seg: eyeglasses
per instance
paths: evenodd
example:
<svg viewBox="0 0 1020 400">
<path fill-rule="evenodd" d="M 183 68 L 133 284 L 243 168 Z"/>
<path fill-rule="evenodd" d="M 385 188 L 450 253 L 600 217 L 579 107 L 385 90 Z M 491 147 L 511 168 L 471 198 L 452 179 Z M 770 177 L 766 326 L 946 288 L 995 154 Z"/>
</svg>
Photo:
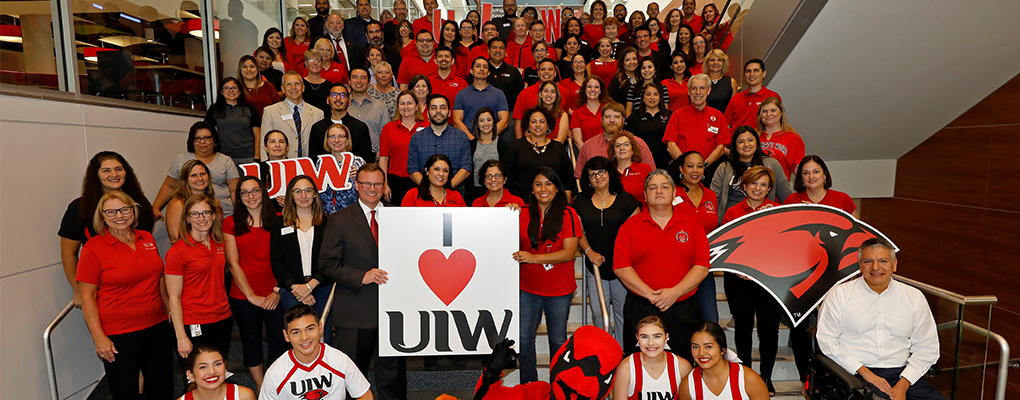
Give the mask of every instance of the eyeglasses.
<svg viewBox="0 0 1020 400">
<path fill-rule="evenodd" d="M 222 91 L 226 92 L 231 91 L 239 91 L 239 88 L 236 86 L 224 86 L 222 89 Z"/>
<path fill-rule="evenodd" d="M 357 181 L 358 184 L 363 186 L 367 188 L 372 188 L 379 189 L 383 187 L 385 183 L 381 182 L 369 182 Z"/>
<path fill-rule="evenodd" d="M 350 96 L 346 93 L 336 92 L 331 92 L 329 95 L 329 97 L 334 98 L 338 98 L 336 97 L 343 98 L 347 98 Z"/>
<path fill-rule="evenodd" d="M 484 176 L 485 180 L 498 180 L 503 178 L 503 174 L 499 173 L 495 173 L 497 174 L 488 174 Z"/>
<path fill-rule="evenodd" d="M 305 59 L 306 63 L 318 64 L 321 63 L 321 60 L 315 59 Z"/>
<path fill-rule="evenodd" d="M 433 40 L 431 39 L 416 39 L 416 42 L 422 44 L 433 42 Z"/>
<path fill-rule="evenodd" d="M 261 189 L 257 188 L 256 188 L 249 191 L 244 190 L 240 190 L 239 193 L 242 198 L 251 196 L 254 197 L 258 196 L 262 193 Z"/>
<path fill-rule="evenodd" d="M 192 142 L 198 143 L 205 142 L 209 142 L 213 140 L 213 136 L 204 136 L 200 137 L 195 137 Z"/>
<path fill-rule="evenodd" d="M 296 195 L 305 194 L 312 194 L 316 192 L 315 188 L 309 187 L 310 188 L 299 189 L 301 188 L 296 188 L 292 190 L 292 193 Z"/>
<path fill-rule="evenodd" d="M 118 209 L 110 209 L 102 210 L 102 213 L 106 216 L 111 218 L 115 217 L 119 213 L 127 216 L 132 214 L 135 208 L 131 206 L 126 206 Z"/>
<path fill-rule="evenodd" d="M 590 178 L 595 178 L 608 176 L 608 171 L 604 170 L 598 170 L 596 171 L 592 171 L 588 174 Z"/>
<path fill-rule="evenodd" d="M 328 140 L 338 140 L 342 139 L 346 140 L 348 136 L 344 135 L 330 135 L 329 137 L 328 135 Z"/>
<path fill-rule="evenodd" d="M 197 211 L 193 211 L 188 213 L 188 217 L 191 219 L 197 219 L 200 217 L 206 218 L 210 218 L 213 214 L 213 210 L 206 210 L 201 212 Z"/>
<path fill-rule="evenodd" d="M 622 143 L 616 143 L 614 144 L 614 148 L 630 148 L 632 143 L 626 142 Z"/>
</svg>

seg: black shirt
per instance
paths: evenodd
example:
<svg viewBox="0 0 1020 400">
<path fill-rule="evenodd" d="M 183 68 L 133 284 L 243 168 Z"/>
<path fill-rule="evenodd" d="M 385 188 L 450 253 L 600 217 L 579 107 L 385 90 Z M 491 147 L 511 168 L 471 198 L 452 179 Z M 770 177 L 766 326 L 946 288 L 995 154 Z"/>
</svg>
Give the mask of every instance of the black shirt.
<svg viewBox="0 0 1020 400">
<path fill-rule="evenodd" d="M 511 15 L 507 16 L 491 19 L 496 25 L 499 35 L 502 39 L 507 40 L 511 31 L 513 30 L 513 20 L 518 17 L 515 15 Z"/>
<path fill-rule="evenodd" d="M 275 87 L 278 92 L 283 90 L 282 83 L 283 72 L 281 72 L 274 68 L 270 68 L 264 71 L 261 71 L 262 76 L 270 83 Z"/>
<path fill-rule="evenodd" d="M 557 141 L 550 139 L 544 152 L 539 155 L 525 136 L 515 140 L 501 157 L 501 161 L 506 166 L 510 176 L 505 187 L 513 194 L 523 199 L 527 199 L 531 190 L 531 175 L 535 169 L 541 166 L 551 167 L 560 177 L 566 190 L 576 192 L 576 181 L 573 177 L 573 167 L 564 145 Z"/>
<path fill-rule="evenodd" d="M 329 105 L 329 96 L 333 83 L 325 79 L 321 84 L 313 84 L 306 79 L 303 79 L 304 85 L 303 100 L 309 104 L 317 108 L 327 114 L 331 109 Z M 307 123 L 307 121 L 303 121 L 302 122 Z"/>
<path fill-rule="evenodd" d="M 493 86 L 503 91 L 506 98 L 511 116 L 519 94 L 525 87 L 525 82 L 517 68 L 505 62 L 499 67 L 494 67 L 490 62 L 490 73 L 487 81 Z"/>
<path fill-rule="evenodd" d="M 357 119 L 349 114 L 347 114 L 341 119 L 341 123 L 350 130 L 351 152 L 355 155 L 361 157 L 368 163 L 374 162 L 376 157 L 372 149 L 372 144 L 368 126 L 364 122 Z M 330 114 L 326 114 L 324 119 L 315 123 L 311 128 L 309 135 L 308 157 L 316 161 L 318 155 L 330 154 L 325 148 L 325 144 L 326 130 L 335 122 L 330 118 Z M 332 111 L 328 109 L 324 112 L 328 113 Z"/>
<path fill-rule="evenodd" d="M 528 67 L 524 69 L 522 77 L 526 84 L 529 86 L 536 84 L 539 80 L 538 71 L 533 67 Z"/>
<path fill-rule="evenodd" d="M 617 277 L 613 271 L 613 258 L 615 242 L 619 230 L 622 225 L 641 205 L 634 197 L 625 191 L 618 193 L 612 205 L 602 211 L 594 206 L 591 197 L 592 191 L 586 191 L 577 195 L 573 205 L 581 220 L 584 231 L 592 251 L 596 252 L 606 258 L 599 268 L 602 280 L 616 280 Z M 594 272 L 594 266 L 590 258 L 585 257 L 585 265 L 589 272 Z"/>
<path fill-rule="evenodd" d="M 710 92 L 706 99 L 707 106 L 712 107 L 724 114 L 729 102 L 733 94 L 733 87 L 731 81 L 731 77 L 725 75 L 716 82 L 712 84 Z"/>
<path fill-rule="evenodd" d="M 652 154 L 656 166 L 663 168 L 670 164 L 672 158 L 667 149 L 666 144 L 662 141 L 668 121 L 672 112 L 668 109 L 661 109 L 658 114 L 654 116 L 636 107 L 633 113 L 626 121 L 625 130 L 631 132 L 636 136 L 644 140 Z"/>
</svg>

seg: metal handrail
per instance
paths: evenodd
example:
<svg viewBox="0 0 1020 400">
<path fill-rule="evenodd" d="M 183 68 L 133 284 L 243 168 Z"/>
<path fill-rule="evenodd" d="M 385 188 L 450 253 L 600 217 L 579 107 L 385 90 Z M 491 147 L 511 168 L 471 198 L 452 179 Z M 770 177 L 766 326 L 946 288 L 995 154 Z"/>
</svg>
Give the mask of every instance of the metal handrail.
<svg viewBox="0 0 1020 400">
<path fill-rule="evenodd" d="M 53 353 L 50 339 L 52 332 L 56 327 L 74 308 L 74 303 L 72 299 L 54 318 L 47 326 L 44 330 L 42 335 L 45 355 L 45 359 L 48 377 L 51 400 L 60 400 L 58 393 L 55 366 L 53 358 Z"/>
<path fill-rule="evenodd" d="M 603 290 L 602 281 L 599 268 L 597 266 L 593 268 L 596 286 L 597 294 L 599 300 L 601 312 L 603 319 L 603 329 L 611 334 L 609 314 L 605 299 L 605 294 Z M 582 263 L 587 259 L 587 255 L 582 255 Z M 586 269 L 583 264 L 582 268 Z M 582 304 L 585 303 L 583 299 Z"/>
<path fill-rule="evenodd" d="M 997 297 L 993 295 L 965 296 L 942 288 L 898 275 L 894 275 L 895 279 L 918 289 L 923 293 L 932 295 L 952 302 L 961 305 L 969 306 L 986 305 L 992 305 L 997 304 Z"/>
<path fill-rule="evenodd" d="M 969 322 L 963 321 L 954 321 L 939 324 L 938 329 L 954 329 L 960 327 L 978 334 L 990 339 L 992 339 L 999 343 L 1000 349 L 1000 354 L 996 389 L 995 400 L 1004 400 L 1006 391 L 1007 380 L 1007 376 L 1010 364 L 1010 348 L 1007 341 L 1003 336 L 992 331 Z"/>
</svg>

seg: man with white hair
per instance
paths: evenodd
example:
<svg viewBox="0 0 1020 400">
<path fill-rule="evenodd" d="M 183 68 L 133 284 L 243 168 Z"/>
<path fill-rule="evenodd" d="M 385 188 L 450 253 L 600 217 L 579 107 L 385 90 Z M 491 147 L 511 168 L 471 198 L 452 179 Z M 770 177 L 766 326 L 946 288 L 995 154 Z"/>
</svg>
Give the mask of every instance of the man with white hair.
<svg viewBox="0 0 1020 400">
<path fill-rule="evenodd" d="M 725 147 L 729 145 L 731 134 L 723 113 L 711 107 L 707 107 L 706 101 L 711 89 L 711 79 L 706 74 L 698 74 L 689 79 L 688 89 L 691 104 L 681 108 L 672 115 L 667 126 L 663 139 L 671 156 L 675 159 L 685 152 L 690 151 L 698 151 L 704 158 L 706 167 L 712 165 L 725 155 Z"/>
</svg>

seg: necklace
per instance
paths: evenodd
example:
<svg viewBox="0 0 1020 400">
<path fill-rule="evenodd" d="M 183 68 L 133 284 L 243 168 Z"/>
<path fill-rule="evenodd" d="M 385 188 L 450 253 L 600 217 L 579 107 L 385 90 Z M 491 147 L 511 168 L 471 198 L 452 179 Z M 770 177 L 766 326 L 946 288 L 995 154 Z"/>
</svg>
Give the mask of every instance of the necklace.
<svg viewBox="0 0 1020 400">
<path fill-rule="evenodd" d="M 318 91 L 322 84 L 326 82 L 321 82 L 318 84 L 314 84 L 309 81 L 305 80 L 308 84 L 313 90 L 314 91 Z"/>
<path fill-rule="evenodd" d="M 550 142 L 547 137 L 547 141 L 543 145 L 539 145 L 535 142 L 530 139 L 529 140 L 537 154 L 542 154 L 546 151 L 547 147 Z"/>
</svg>

